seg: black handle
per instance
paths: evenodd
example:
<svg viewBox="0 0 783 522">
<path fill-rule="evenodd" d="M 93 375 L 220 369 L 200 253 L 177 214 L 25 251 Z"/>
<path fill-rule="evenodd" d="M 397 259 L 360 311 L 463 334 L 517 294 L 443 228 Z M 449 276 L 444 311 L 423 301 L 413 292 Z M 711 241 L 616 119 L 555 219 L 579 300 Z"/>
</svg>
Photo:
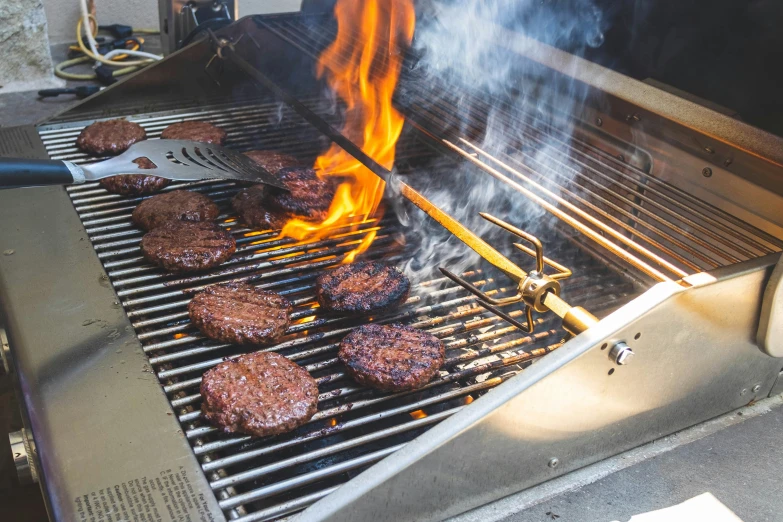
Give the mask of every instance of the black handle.
<svg viewBox="0 0 783 522">
<path fill-rule="evenodd" d="M 74 182 L 73 175 L 65 162 L 56 160 L 15 159 L 7 158 L 0 158 L 0 188 L 26 187 L 33 186 L 70 184 Z"/>
<path fill-rule="evenodd" d="M 75 95 L 79 98 L 85 98 L 100 91 L 101 87 L 96 85 L 88 85 L 86 86 L 79 86 L 71 88 L 56 88 L 39 90 L 37 93 L 39 97 L 43 98 L 69 94 Z"/>
</svg>

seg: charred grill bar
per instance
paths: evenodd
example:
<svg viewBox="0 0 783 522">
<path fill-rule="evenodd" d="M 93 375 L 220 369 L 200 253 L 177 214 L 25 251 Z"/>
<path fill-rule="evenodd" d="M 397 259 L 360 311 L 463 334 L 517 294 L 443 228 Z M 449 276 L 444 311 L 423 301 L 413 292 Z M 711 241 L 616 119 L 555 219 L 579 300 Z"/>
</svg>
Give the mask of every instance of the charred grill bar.
<svg viewBox="0 0 783 522">
<path fill-rule="evenodd" d="M 783 244 L 783 225 L 766 210 L 781 196 L 765 192 L 757 208 L 663 178 L 653 167 L 667 154 L 648 154 L 592 129 L 587 121 L 553 116 L 545 126 L 526 110 L 483 93 L 460 92 L 469 103 L 469 118 L 445 97 L 434 100 L 424 91 L 409 90 L 400 105 L 414 129 L 397 143 L 397 167 L 403 179 L 434 158 L 446 170 L 459 163 L 474 167 L 477 177 L 490 175 L 553 215 L 555 233 L 543 242 L 547 258 L 532 243 L 517 244 L 523 263 L 558 279 L 573 273 L 562 285 L 562 299 L 598 314 L 602 321 L 570 340 L 552 313 L 530 316 L 514 282 L 484 262 L 454 276 L 474 287 L 499 314 L 486 310 L 477 296 L 438 274 L 412 282 L 411 297 L 399 311 L 371 318 L 378 323 L 402 322 L 430 332 L 444 341 L 447 360 L 439 375 L 421 390 L 391 394 L 365 390 L 346 377 L 336 357 L 340 339 L 367 319 L 325 315 L 315 306 L 314 278 L 340 262 L 369 232 L 378 236 L 363 257 L 401 264 L 415 256 L 415 238 L 391 212 L 335 227 L 320 241 L 297 241 L 243 226 L 228 204 L 239 188 L 232 182 L 177 183 L 164 190 L 185 188 L 209 195 L 222 209 L 217 223 L 237 239 L 237 252 L 226 264 L 196 275 L 170 275 L 146 263 L 138 251 L 142 233 L 131 224 L 130 214 L 142 199 L 111 195 L 95 184 L 43 193 L 54 209 L 37 221 L 31 209 L 10 213 L 11 193 L 0 194 L 13 238 L 34 237 L 0 265 L 0 292 L 21 387 L 27 391 L 29 419 L 39 450 L 43 486 L 54 518 L 73 520 L 84 495 L 183 466 L 194 488 L 192 500 L 215 519 L 278 520 L 322 500 L 303 520 L 367 520 L 374 505 L 379 520 L 440 519 L 745 404 L 736 390 L 752 385 L 759 397 L 769 393 L 781 366 L 749 341 L 766 278 Z M 80 163 L 93 161 L 75 148 L 77 133 L 96 118 L 126 116 L 155 138 L 170 122 L 207 120 L 228 131 L 227 146 L 240 151 L 262 148 L 290 154 L 308 163 L 331 143 L 326 135 L 227 65 L 222 77 L 208 41 L 202 41 L 37 129 L 48 156 Z M 204 371 L 248 349 L 207 340 L 188 322 L 187 305 L 192 295 L 210 284 L 244 281 L 284 294 L 294 305 L 293 321 L 281 343 L 269 347 L 308 369 L 319 385 L 318 412 L 307 424 L 289 434 L 265 438 L 222 434 L 201 419 L 199 386 Z M 244 20 L 217 35 L 251 56 L 315 57 L 334 37 L 328 22 L 287 16 Z M 497 150 L 478 141 L 489 110 L 508 132 L 507 146 Z M 305 91 L 291 96 L 332 128 L 338 124 L 329 103 Z M 14 302 L 42 277 L 52 286 L 45 311 Z M 614 345 L 627 341 L 638 351 L 637 363 L 619 368 L 607 356 Z M 718 303 L 722 293 L 702 297 L 718 284 L 729 285 L 736 307 L 731 317 L 701 302 Z M 86 309 L 118 311 L 112 320 L 78 315 L 81 302 L 62 309 L 59 298 L 84 299 Z M 61 436 L 79 415 L 92 415 L 99 428 L 70 437 Z M 61 296 L 58 282 L 88 269 L 92 271 Z M 697 335 L 702 349 L 693 352 L 671 330 Z M 563 463 L 556 471 L 534 459 L 550 453 Z M 172 99 L 194 86 L 205 91 L 197 98 Z M 91 442 L 94 459 L 81 458 L 75 450 Z M 94 397 L 98 389 L 105 400 L 84 410 L 85 397 Z M 56 322 L 71 313 L 85 330 Z M 403 506 L 387 500 L 403 489 L 409 495 Z M 177 71 L 199 71 L 191 81 L 175 79 Z M 557 422 L 557 437 L 544 430 L 550 417 Z M 670 366 L 688 374 L 672 382 Z M 127 373 L 126 359 L 143 367 Z M 509 244 L 493 246 L 511 258 Z M 432 470 L 443 470 L 435 490 Z M 477 472 L 484 478 L 479 486 L 470 481 Z M 499 217 L 516 226 L 516 215 Z M 67 262 L 54 275 L 61 254 Z M 91 246 L 76 239 L 83 231 Z M 59 217 L 72 228 L 59 229 Z"/>
</svg>

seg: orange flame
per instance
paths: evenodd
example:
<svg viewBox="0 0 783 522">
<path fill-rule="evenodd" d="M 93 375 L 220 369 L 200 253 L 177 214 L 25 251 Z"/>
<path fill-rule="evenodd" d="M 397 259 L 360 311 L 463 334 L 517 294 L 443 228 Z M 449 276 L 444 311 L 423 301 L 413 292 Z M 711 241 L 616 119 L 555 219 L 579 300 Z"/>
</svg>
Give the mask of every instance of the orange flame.
<svg viewBox="0 0 783 522">
<path fill-rule="evenodd" d="M 336 40 L 319 56 L 316 73 L 319 77 L 325 77 L 329 85 L 346 105 L 345 122 L 341 132 L 365 153 L 388 170 L 394 165 L 395 147 L 405 120 L 392 106 L 392 99 L 402 64 L 401 48 L 410 44 L 414 32 L 415 16 L 412 0 L 338 0 L 334 8 L 338 27 Z M 337 145 L 333 145 L 315 160 L 314 168 L 320 177 L 335 176 L 344 180 L 338 187 L 326 218 L 320 223 L 309 222 L 296 218 L 290 220 L 281 231 L 285 237 L 321 239 L 329 235 L 329 228 L 350 218 L 366 218 L 377 211 L 384 189 L 384 182 Z M 370 246 L 378 231 L 373 230 L 368 232 L 360 244 L 347 255 L 343 262 L 348 263 Z"/>
<path fill-rule="evenodd" d="M 427 415 L 424 411 L 420 409 L 409 413 L 410 416 L 414 419 L 420 419 L 425 418 L 428 416 Z"/>
</svg>

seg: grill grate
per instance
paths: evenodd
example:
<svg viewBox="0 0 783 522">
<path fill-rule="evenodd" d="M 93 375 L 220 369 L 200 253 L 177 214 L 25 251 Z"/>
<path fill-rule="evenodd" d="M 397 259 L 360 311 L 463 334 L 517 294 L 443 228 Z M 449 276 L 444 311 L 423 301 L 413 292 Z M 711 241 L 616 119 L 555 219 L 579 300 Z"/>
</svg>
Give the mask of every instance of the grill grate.
<svg viewBox="0 0 783 522">
<path fill-rule="evenodd" d="M 211 271 L 184 277 L 164 273 L 143 261 L 138 246 L 142 233 L 130 222 L 130 212 L 141 199 L 109 194 L 94 183 L 67 190 L 141 343 L 226 516 L 243 521 L 276 519 L 305 508 L 343 483 L 513 375 L 530 362 L 559 347 L 562 334 L 548 316 L 537 319 L 538 333 L 526 336 L 475 304 L 475 298 L 444 278 L 415 282 L 407 305 L 393 314 L 371 318 L 377 323 L 402 322 L 427 330 L 445 341 L 448 361 L 435 381 L 414 392 L 387 394 L 361 388 L 345 377 L 335 356 L 339 340 L 362 320 L 321 315 L 314 305 L 314 279 L 324 270 L 335 265 L 368 231 L 377 231 L 377 238 L 365 257 L 396 262 L 409 258 L 394 216 L 377 217 L 334 229 L 334 234 L 323 240 L 303 243 L 279 238 L 277 232 L 245 228 L 231 212 L 229 201 L 238 188 L 231 182 L 174 183 L 165 190 L 186 188 L 209 195 L 222 208 L 218 223 L 237 238 L 238 251 L 230 261 Z M 295 305 L 292 325 L 280 344 L 266 349 L 278 351 L 306 368 L 319 383 L 319 411 L 309 423 L 288 435 L 264 438 L 221 434 L 201 420 L 199 386 L 202 373 L 227 357 L 235 357 L 249 350 L 204 339 L 189 323 L 186 308 L 191 295 L 211 283 L 244 280 L 286 295 Z M 195 119 L 216 123 L 228 131 L 228 146 L 240 150 L 266 148 L 288 153 L 308 162 L 327 145 L 301 118 L 274 103 L 260 101 L 239 107 L 228 105 L 128 117 L 143 126 L 152 139 L 172 122 Z M 566 292 L 573 303 L 604 302 L 619 305 L 634 294 L 633 285 L 584 255 L 577 262 Z M 93 161 L 74 147 L 75 138 L 89 120 L 40 127 L 40 133 L 51 158 L 81 162 Z M 502 287 L 479 267 L 462 274 L 491 295 L 508 295 L 516 289 Z M 431 154 L 431 149 L 418 142 L 401 142 L 398 146 L 399 162 L 412 162 Z M 508 307 L 511 316 L 521 317 L 520 309 Z M 329 107 L 310 102 L 326 115 Z"/>
<path fill-rule="evenodd" d="M 544 123 L 533 114 L 539 107 L 529 107 L 523 101 L 510 102 L 490 93 L 437 85 L 437 78 L 403 82 L 404 95 L 398 100 L 408 120 L 432 138 L 433 143 L 439 145 L 452 154 L 456 153 L 482 170 L 503 181 L 606 250 L 656 281 L 675 280 L 691 274 L 743 261 L 781 250 L 782 240 L 640 169 L 593 146 L 576 131 L 563 132 L 573 126 L 567 121 L 557 122 L 557 126 Z M 258 19 L 261 26 L 314 59 L 335 39 L 336 26 L 327 19 L 316 25 L 304 17 L 282 17 Z M 475 137 L 486 135 L 486 122 L 492 120 L 495 147 L 477 147 Z M 549 117 L 557 120 L 554 110 Z"/>
</svg>

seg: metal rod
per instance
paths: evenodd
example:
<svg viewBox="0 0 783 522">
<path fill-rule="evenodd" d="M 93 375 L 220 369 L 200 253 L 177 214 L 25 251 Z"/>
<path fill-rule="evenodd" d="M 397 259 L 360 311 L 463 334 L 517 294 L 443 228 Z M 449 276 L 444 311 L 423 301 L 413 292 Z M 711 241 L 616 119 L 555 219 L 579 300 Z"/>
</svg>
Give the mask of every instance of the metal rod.
<svg viewBox="0 0 783 522">
<path fill-rule="evenodd" d="M 670 281 L 671 279 L 656 269 L 617 246 L 531 191 L 525 188 L 498 171 L 458 147 L 447 140 L 442 140 L 445 145 L 487 172 L 510 185 L 560 219 L 600 244 L 627 262 L 660 281 Z M 687 273 L 672 265 L 648 250 L 621 235 L 609 227 L 607 227 L 540 185 L 520 174 L 520 178 L 531 183 L 535 187 L 597 226 L 617 239 L 655 261 L 680 277 L 685 277 Z M 463 143 L 483 155 L 491 159 L 513 173 L 514 169 L 493 158 L 480 149 L 463 140 Z"/>
</svg>

